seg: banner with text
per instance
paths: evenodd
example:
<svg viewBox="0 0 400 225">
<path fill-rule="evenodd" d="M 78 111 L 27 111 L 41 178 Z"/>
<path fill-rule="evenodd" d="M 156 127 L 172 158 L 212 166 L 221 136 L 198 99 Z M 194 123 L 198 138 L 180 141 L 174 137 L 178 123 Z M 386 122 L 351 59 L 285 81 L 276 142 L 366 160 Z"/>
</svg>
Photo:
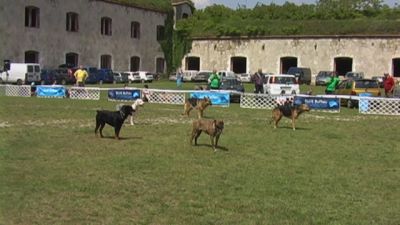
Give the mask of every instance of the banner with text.
<svg viewBox="0 0 400 225">
<path fill-rule="evenodd" d="M 108 91 L 108 96 L 109 100 L 114 100 L 129 101 L 133 101 L 141 97 L 141 92 L 140 90 L 132 89 L 112 89 Z"/>
<path fill-rule="evenodd" d="M 310 96 L 295 96 L 294 101 L 294 105 L 307 104 L 311 109 L 326 110 L 332 110 L 336 111 L 340 109 L 340 99 L 338 98 L 317 97 Z"/>
<path fill-rule="evenodd" d="M 49 86 L 45 85 L 38 85 L 40 86 L 36 86 L 36 95 L 39 97 L 49 97 L 62 98 L 66 96 L 66 90 L 64 86 L 54 85 Z"/>
<path fill-rule="evenodd" d="M 229 92 L 215 92 L 209 91 L 211 92 L 194 92 L 190 93 L 190 97 L 193 98 L 195 98 L 202 99 L 206 97 L 210 98 L 212 105 L 225 106 L 229 106 L 230 100 L 230 96 Z"/>
</svg>

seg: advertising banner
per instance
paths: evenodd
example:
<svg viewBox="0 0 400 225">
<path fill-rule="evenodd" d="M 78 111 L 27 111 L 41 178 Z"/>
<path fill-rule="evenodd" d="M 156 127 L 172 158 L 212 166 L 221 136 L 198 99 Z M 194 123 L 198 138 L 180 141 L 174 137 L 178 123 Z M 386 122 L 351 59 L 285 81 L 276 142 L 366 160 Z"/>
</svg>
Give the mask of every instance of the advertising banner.
<svg viewBox="0 0 400 225">
<path fill-rule="evenodd" d="M 307 104 L 311 109 L 326 110 L 334 110 L 336 111 L 340 109 L 340 99 L 338 98 L 318 97 L 308 96 L 295 96 L 294 101 L 294 105 Z"/>
<path fill-rule="evenodd" d="M 129 101 L 133 101 L 141 97 L 141 92 L 140 90 L 130 89 L 112 89 L 108 91 L 108 96 L 109 100 L 114 100 Z"/>
<path fill-rule="evenodd" d="M 230 96 L 229 92 L 214 92 L 210 91 L 208 92 L 194 92 L 190 93 L 190 97 L 193 98 L 197 98 L 201 99 L 206 97 L 210 98 L 211 101 L 213 105 L 224 106 L 229 106 L 230 100 Z"/>
<path fill-rule="evenodd" d="M 54 85 L 46 86 L 48 85 L 38 85 L 40 86 L 36 86 L 36 95 L 39 97 L 51 97 L 62 98 L 66 96 L 66 90 L 64 86 Z"/>
</svg>

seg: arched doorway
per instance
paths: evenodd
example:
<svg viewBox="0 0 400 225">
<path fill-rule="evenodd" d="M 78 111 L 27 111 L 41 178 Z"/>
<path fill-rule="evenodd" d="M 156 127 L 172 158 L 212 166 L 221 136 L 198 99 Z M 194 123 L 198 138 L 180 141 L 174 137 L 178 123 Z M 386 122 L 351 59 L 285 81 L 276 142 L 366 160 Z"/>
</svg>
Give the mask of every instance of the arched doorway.
<svg viewBox="0 0 400 225">
<path fill-rule="evenodd" d="M 282 74 L 286 74 L 289 68 L 292 67 L 297 67 L 297 57 L 281 57 L 280 62 L 280 71 Z"/>
<path fill-rule="evenodd" d="M 139 71 L 140 69 L 140 57 L 136 56 L 134 56 L 130 58 L 130 71 Z"/>
<path fill-rule="evenodd" d="M 65 57 L 65 61 L 66 65 L 68 65 L 70 67 L 77 67 L 78 65 L 78 59 L 79 57 L 77 53 L 74 53 L 70 52 L 72 53 L 67 53 Z"/>
<path fill-rule="evenodd" d="M 239 74 L 246 73 L 247 71 L 247 58 L 245 57 L 231 57 L 231 61 L 230 66 L 232 72 Z"/>
<path fill-rule="evenodd" d="M 186 70 L 200 70 L 200 57 L 186 57 L 186 59 L 185 66 Z"/>
<path fill-rule="evenodd" d="M 340 76 L 343 76 L 348 72 L 352 71 L 353 65 L 353 59 L 349 57 L 336 57 L 334 60 L 334 69 L 336 73 Z"/>
</svg>

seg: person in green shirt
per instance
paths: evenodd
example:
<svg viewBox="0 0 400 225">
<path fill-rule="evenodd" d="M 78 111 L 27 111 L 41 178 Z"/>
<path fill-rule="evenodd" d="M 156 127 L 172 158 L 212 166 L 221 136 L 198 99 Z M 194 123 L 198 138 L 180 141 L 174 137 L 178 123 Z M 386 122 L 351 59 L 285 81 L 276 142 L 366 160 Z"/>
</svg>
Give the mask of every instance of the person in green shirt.
<svg viewBox="0 0 400 225">
<path fill-rule="evenodd" d="M 329 83 L 328 81 L 326 86 L 325 93 L 328 94 L 333 94 L 335 92 L 336 88 L 338 85 L 340 81 L 340 80 L 337 75 L 333 75 L 330 80 Z"/>
<path fill-rule="evenodd" d="M 219 75 L 217 74 L 215 68 L 210 76 L 208 82 L 209 80 L 210 89 L 219 89 L 221 84 L 221 79 Z"/>
</svg>

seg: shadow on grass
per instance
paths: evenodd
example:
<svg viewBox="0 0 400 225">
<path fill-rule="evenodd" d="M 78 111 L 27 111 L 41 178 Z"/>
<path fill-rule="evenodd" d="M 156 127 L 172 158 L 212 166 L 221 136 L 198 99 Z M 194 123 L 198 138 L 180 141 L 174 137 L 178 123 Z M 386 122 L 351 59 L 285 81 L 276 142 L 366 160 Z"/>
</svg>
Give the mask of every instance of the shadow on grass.
<svg viewBox="0 0 400 225">
<path fill-rule="evenodd" d="M 191 146 L 194 147 L 209 147 L 212 151 L 212 145 L 210 144 L 198 144 L 196 145 Z M 217 151 L 222 150 L 222 151 L 226 151 L 226 152 L 230 150 L 222 146 L 218 146 L 216 147 Z"/>
<path fill-rule="evenodd" d="M 115 139 L 115 137 L 113 136 L 105 136 L 102 138 L 99 137 L 99 139 L 113 139 L 117 141 L 131 140 L 144 139 L 141 137 L 119 137 L 119 139 Z"/>
</svg>

